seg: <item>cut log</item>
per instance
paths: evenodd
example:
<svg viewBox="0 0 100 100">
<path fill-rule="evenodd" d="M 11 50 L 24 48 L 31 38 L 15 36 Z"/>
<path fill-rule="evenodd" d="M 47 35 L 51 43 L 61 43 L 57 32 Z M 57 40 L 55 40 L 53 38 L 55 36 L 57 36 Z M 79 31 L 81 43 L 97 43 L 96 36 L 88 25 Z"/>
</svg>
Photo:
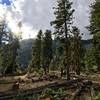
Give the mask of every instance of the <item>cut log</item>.
<svg viewBox="0 0 100 100">
<path fill-rule="evenodd" d="M 19 88 L 19 82 L 15 82 L 12 87 L 13 90 L 18 90 Z"/>
</svg>

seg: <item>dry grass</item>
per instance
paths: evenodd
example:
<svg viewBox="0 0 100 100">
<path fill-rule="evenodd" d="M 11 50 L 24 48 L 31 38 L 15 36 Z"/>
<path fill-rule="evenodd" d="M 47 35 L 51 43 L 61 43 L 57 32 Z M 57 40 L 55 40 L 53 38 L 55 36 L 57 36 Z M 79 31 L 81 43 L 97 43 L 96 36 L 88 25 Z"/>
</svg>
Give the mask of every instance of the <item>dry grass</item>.
<svg viewBox="0 0 100 100">
<path fill-rule="evenodd" d="M 53 83 L 57 81 L 57 80 L 50 81 L 46 80 L 41 81 L 37 82 L 32 82 L 32 80 L 27 78 L 28 74 L 24 74 L 26 75 L 17 76 L 13 76 L 3 77 L 0 78 L 0 92 L 5 92 L 11 90 L 12 88 L 13 83 L 19 79 L 23 80 L 25 82 L 20 83 L 20 89 L 23 90 L 34 88 L 47 85 L 51 83 Z M 100 74 L 91 74 L 87 76 L 84 76 L 88 79 L 94 81 L 92 82 L 96 82 L 100 83 Z M 50 72 L 50 74 L 58 75 L 59 77 L 60 73 L 57 71 L 58 72 L 54 71 L 56 72 Z M 33 78 L 31 79 L 36 79 L 40 77 L 35 76 L 34 78 L 34 74 L 29 75 Z"/>
</svg>

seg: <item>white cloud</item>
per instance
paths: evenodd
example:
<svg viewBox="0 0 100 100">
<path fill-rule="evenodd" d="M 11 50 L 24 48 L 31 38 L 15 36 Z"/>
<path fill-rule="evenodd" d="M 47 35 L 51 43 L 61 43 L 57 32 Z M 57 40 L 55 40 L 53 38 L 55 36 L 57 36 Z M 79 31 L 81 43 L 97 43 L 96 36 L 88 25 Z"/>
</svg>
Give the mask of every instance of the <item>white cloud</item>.
<svg viewBox="0 0 100 100">
<path fill-rule="evenodd" d="M 89 34 L 88 29 L 87 31 L 86 26 L 90 25 L 89 24 L 89 18 L 90 14 L 89 16 L 90 12 L 90 5 L 95 1 L 93 0 L 71 0 L 75 3 L 73 3 L 73 7 L 75 8 L 75 14 L 74 12 L 75 19 L 74 20 L 74 24 L 78 26 L 82 33 L 84 34 L 83 37 L 84 38 L 86 39 L 91 37 Z"/>
<path fill-rule="evenodd" d="M 23 25 L 21 30 L 23 33 L 22 37 L 24 38 L 28 38 L 29 37 L 29 34 L 34 37 L 36 34 L 37 30 L 41 29 L 45 29 L 50 28 L 50 24 L 49 24 L 52 19 L 53 14 L 52 12 L 52 8 L 53 4 L 52 0 L 17 0 L 13 2 L 13 4 L 14 6 L 7 7 L 2 5 L 0 7 L 1 7 L 0 9 L 3 9 L 1 10 L 2 12 L 2 16 L 4 16 L 5 15 L 10 28 L 12 29 L 12 31 L 17 33 L 17 34 L 19 33 L 19 29 L 17 24 L 18 24 L 19 21 L 22 21 Z M 6 12 L 5 10 L 6 8 Z M 26 35 L 27 33 L 28 35 Z"/>
<path fill-rule="evenodd" d="M 52 21 L 54 17 L 53 12 L 52 6 L 53 7 L 54 7 L 56 3 L 55 4 L 56 0 L 17 0 L 15 1 L 14 1 L 12 5 L 14 4 L 14 6 L 7 7 L 5 6 L 0 5 L 0 16 L 2 16 L 2 18 L 5 14 L 6 16 L 6 18 L 8 22 L 10 28 L 12 28 L 12 31 L 18 33 L 19 33 L 20 29 L 19 31 L 18 25 L 17 25 L 19 21 L 23 21 L 21 22 L 23 23 L 21 31 L 23 32 L 22 38 L 23 36 L 23 38 L 34 37 L 39 29 L 43 29 L 44 30 L 49 28 L 50 29 L 51 29 L 50 25 L 50 21 Z M 73 6 L 76 10 L 75 15 L 74 13 L 75 17 L 75 24 L 80 28 L 82 33 L 88 33 L 88 32 L 84 27 L 88 25 L 89 23 L 89 18 L 88 20 L 89 14 L 89 4 L 93 1 L 91 0 L 73 0 L 74 2 Z M 87 35 L 83 36 L 86 38 L 86 36 L 89 36 Z"/>
</svg>

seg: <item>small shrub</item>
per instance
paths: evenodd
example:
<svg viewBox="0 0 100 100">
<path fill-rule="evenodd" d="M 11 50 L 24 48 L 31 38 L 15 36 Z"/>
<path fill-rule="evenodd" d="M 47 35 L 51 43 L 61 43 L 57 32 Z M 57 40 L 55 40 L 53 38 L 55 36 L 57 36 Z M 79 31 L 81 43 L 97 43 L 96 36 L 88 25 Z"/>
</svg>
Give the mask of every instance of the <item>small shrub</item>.
<svg viewBox="0 0 100 100">
<path fill-rule="evenodd" d="M 24 99 L 20 92 L 16 93 L 18 94 L 12 99 L 15 100 L 24 100 Z"/>
<path fill-rule="evenodd" d="M 34 94 L 33 96 L 28 98 L 27 100 L 39 100 L 40 96 L 39 94 Z"/>
<path fill-rule="evenodd" d="M 97 95 L 92 98 L 92 100 L 100 100 L 100 93 L 97 94 Z"/>
</svg>

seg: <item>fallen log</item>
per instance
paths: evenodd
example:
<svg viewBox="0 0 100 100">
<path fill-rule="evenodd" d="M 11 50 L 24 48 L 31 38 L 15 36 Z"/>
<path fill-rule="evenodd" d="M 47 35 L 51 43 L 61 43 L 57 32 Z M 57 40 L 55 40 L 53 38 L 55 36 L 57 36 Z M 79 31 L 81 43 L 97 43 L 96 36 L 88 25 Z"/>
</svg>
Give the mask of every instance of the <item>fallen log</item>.
<svg viewBox="0 0 100 100">
<path fill-rule="evenodd" d="M 23 90 L 15 91 L 10 91 L 6 93 L 0 93 L 0 100 L 9 100 L 13 99 L 16 95 L 18 95 L 19 92 L 20 94 L 23 98 L 25 98 L 31 96 L 35 94 L 41 93 L 43 90 L 47 88 L 58 89 L 62 87 L 66 87 L 66 90 L 68 90 L 72 88 L 73 88 L 73 85 L 75 89 L 77 89 L 75 93 L 75 94 L 72 99 L 72 100 L 76 100 L 75 99 L 79 94 L 80 96 L 81 91 L 82 93 L 85 87 L 85 85 L 83 83 L 87 84 L 90 84 L 90 82 L 88 83 L 87 82 L 85 83 L 85 80 L 84 83 L 82 79 L 77 79 L 75 80 L 68 80 L 70 81 L 65 80 L 61 80 L 54 82 L 56 83 L 51 83 L 47 85 L 38 87 L 36 88 L 26 90 L 22 91 Z M 83 84 L 82 87 L 81 85 L 79 89 L 76 88 L 79 86 L 75 85 L 75 84 L 79 83 L 78 82 Z M 99 87 L 100 89 L 100 84 Z M 96 88 L 98 88 L 97 86 Z"/>
<path fill-rule="evenodd" d="M 88 80 L 84 80 L 82 84 L 82 86 L 79 86 L 81 87 L 77 89 L 74 95 L 71 100 L 77 100 L 77 97 L 81 96 L 82 92 L 84 92 L 88 86 L 89 89 L 92 85 L 92 82 Z"/>
<path fill-rule="evenodd" d="M 78 81 L 76 80 L 69 80 L 71 81 L 64 80 L 63 82 L 59 82 L 51 83 L 47 85 L 35 88 L 22 91 L 15 91 L 11 91 L 7 93 L 4 93 L 0 94 L 0 100 L 10 100 L 14 98 L 18 93 L 19 92 L 20 92 L 21 96 L 25 98 L 25 97 L 30 96 L 32 96 L 34 94 L 41 93 L 44 89 L 48 88 L 57 89 L 65 86 L 69 88 L 71 85 L 76 83 Z"/>
</svg>

